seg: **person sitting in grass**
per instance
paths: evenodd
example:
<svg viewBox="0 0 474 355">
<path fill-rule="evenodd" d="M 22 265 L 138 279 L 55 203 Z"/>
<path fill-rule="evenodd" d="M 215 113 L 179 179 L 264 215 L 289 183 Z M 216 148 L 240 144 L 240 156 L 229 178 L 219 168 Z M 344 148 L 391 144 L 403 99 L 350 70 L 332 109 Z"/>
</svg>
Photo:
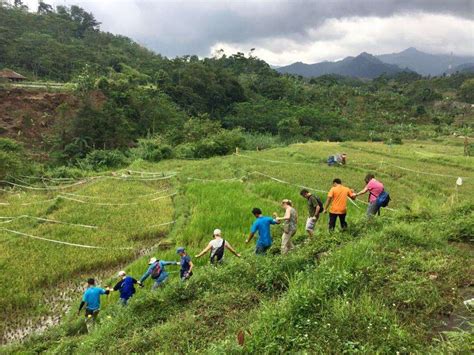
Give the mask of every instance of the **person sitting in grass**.
<svg viewBox="0 0 474 355">
<path fill-rule="evenodd" d="M 334 231 L 336 223 L 338 217 L 343 230 L 347 229 L 346 215 L 347 211 L 347 198 L 355 199 L 356 195 L 354 191 L 342 185 L 342 180 L 336 177 L 333 181 L 333 186 L 330 190 L 324 208 L 324 213 L 327 213 L 329 205 L 331 205 L 331 208 L 329 212 L 329 231 Z"/>
<path fill-rule="evenodd" d="M 192 270 L 194 265 L 193 264 L 191 260 L 191 258 L 186 252 L 184 247 L 179 247 L 177 250 L 177 254 L 181 256 L 180 263 L 181 267 L 180 272 L 180 277 L 182 281 L 184 281 L 190 278 L 193 274 Z"/>
<path fill-rule="evenodd" d="M 210 251 L 210 260 L 211 264 L 216 265 L 223 262 L 224 252 L 226 248 L 236 256 L 240 257 L 241 255 L 235 251 L 235 249 L 231 246 L 229 242 L 228 242 L 222 238 L 222 233 L 220 229 L 215 229 L 213 234 L 214 238 L 209 243 L 200 253 L 195 256 L 198 258 Z"/>
<path fill-rule="evenodd" d="M 360 192 L 356 193 L 356 196 L 362 195 L 369 192 L 368 200 L 369 204 L 367 210 L 367 217 L 371 217 L 375 215 L 379 212 L 380 208 L 377 202 L 377 199 L 382 192 L 384 192 L 384 185 L 380 181 L 376 180 L 374 174 L 370 173 L 366 175 L 365 180 L 366 186 Z"/>
<path fill-rule="evenodd" d="M 305 228 L 310 238 L 313 238 L 315 226 L 318 220 L 320 215 L 324 210 L 322 201 L 318 196 L 311 193 L 306 189 L 301 189 L 300 194 L 303 198 L 307 199 L 308 207 L 308 213 L 309 211 L 308 217 L 306 221 L 306 226 Z"/>
<path fill-rule="evenodd" d="M 279 224 L 276 220 L 272 218 L 267 216 L 263 216 L 262 212 L 260 208 L 253 208 L 252 213 L 256 219 L 251 227 L 250 233 L 246 240 L 246 243 L 249 243 L 258 231 L 258 237 L 255 252 L 257 255 L 266 254 L 267 250 L 271 247 L 272 243 L 272 238 L 270 229 L 270 225 Z"/>
<path fill-rule="evenodd" d="M 134 295 L 136 291 L 134 285 L 138 283 L 136 279 L 130 276 L 127 276 L 125 271 L 119 271 L 118 276 L 119 280 L 112 290 L 115 291 L 119 291 L 120 295 L 120 302 L 123 306 L 127 305 L 129 299 Z"/>
<path fill-rule="evenodd" d="M 159 287 L 163 285 L 163 284 L 167 279 L 169 275 L 165 270 L 165 266 L 170 265 L 180 265 L 180 262 L 168 261 L 159 260 L 153 256 L 149 262 L 149 266 L 143 276 L 139 279 L 139 284 L 142 285 L 145 280 L 150 276 L 154 281 L 152 288 L 154 290 Z"/>
<path fill-rule="evenodd" d="M 100 311 L 100 296 L 105 294 L 105 295 L 109 294 L 109 290 L 104 289 L 96 286 L 95 279 L 89 278 L 87 281 L 87 288 L 84 293 L 82 300 L 79 307 L 78 316 L 85 304 L 85 313 L 86 321 L 90 320 L 95 321 Z M 89 324 L 88 327 L 89 330 Z"/>
<path fill-rule="evenodd" d="M 288 199 L 284 199 L 281 204 L 283 209 L 286 211 L 283 217 L 274 216 L 275 221 L 278 223 L 282 221 L 284 222 L 283 229 L 284 231 L 282 237 L 281 250 L 281 254 L 284 255 L 294 248 L 291 238 L 296 234 L 297 228 L 297 223 L 298 217 L 296 209 L 292 205 L 292 201 Z"/>
</svg>

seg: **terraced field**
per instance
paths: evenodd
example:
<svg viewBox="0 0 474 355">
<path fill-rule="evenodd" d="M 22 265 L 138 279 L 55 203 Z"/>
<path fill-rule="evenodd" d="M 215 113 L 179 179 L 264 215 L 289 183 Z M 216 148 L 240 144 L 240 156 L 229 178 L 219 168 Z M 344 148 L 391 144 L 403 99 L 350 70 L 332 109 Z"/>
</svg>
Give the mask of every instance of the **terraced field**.
<svg viewBox="0 0 474 355">
<path fill-rule="evenodd" d="M 71 180 L 38 181 L 30 177 L 17 177 L 0 195 L 0 223 L 1 283 L 8 286 L 0 290 L 3 343 L 21 338 L 35 330 L 50 329 L 19 344 L 6 345 L 1 351 L 104 352 L 259 352 L 268 353 L 292 351 L 325 352 L 361 352 L 465 351 L 469 349 L 472 314 L 463 304 L 464 300 L 474 297 L 472 259 L 474 168 L 471 158 L 463 156 L 462 140 L 451 139 L 439 142 L 421 141 L 390 146 L 379 143 L 310 143 L 258 152 L 241 152 L 237 155 L 195 161 L 169 160 L 155 164 L 137 161 L 125 170 Z M 173 247 L 185 245 L 193 256 L 210 240 L 214 228 L 221 228 L 225 237 L 243 254 L 240 259 L 227 255 L 226 266 L 216 269 L 209 267 L 206 259 L 194 259 L 197 271 L 189 282 L 182 284 L 173 272 L 168 286 L 152 293 L 148 284 L 139 291 L 125 311 L 116 303 L 117 294 L 105 297 L 100 325 L 88 335 L 82 319 L 68 309 L 77 307 L 85 279 L 94 275 L 103 286 L 112 284 L 115 273 L 122 268 L 139 278 L 151 254 L 166 260 L 178 260 Z M 327 215 L 319 221 L 316 237 L 308 242 L 303 225 L 306 215 L 306 201 L 299 196 L 300 187 L 308 187 L 324 198 L 333 178 L 338 177 L 349 187 L 360 190 L 367 171 L 373 171 L 391 193 L 392 201 L 379 218 L 368 224 L 365 218 L 365 198 L 349 205 L 347 232 L 327 233 Z M 282 214 L 278 201 L 284 198 L 293 199 L 300 214 L 300 225 L 295 240 L 297 249 L 287 257 L 278 255 L 279 227 L 273 229 L 275 244 L 268 257 L 255 258 L 252 246 L 243 243 L 253 220 L 251 209 L 258 206 L 268 215 L 275 211 Z M 339 152 L 348 153 L 348 164 L 343 167 L 328 167 L 325 163 L 327 156 Z M 48 327 L 61 319 L 60 326 Z"/>
</svg>

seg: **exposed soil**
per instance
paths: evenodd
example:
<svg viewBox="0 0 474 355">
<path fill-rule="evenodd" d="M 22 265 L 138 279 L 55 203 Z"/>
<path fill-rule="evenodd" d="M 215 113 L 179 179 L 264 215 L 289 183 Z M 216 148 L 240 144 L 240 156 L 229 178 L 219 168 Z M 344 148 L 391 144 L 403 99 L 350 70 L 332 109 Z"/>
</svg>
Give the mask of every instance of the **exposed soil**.
<svg viewBox="0 0 474 355">
<path fill-rule="evenodd" d="M 42 89 L 23 89 L 19 88 L 5 89 L 0 88 L 0 137 L 8 137 L 23 142 L 27 148 L 45 155 L 44 158 L 47 158 L 48 147 L 57 122 L 62 119 L 66 121 L 71 118 L 80 106 L 80 100 L 73 93 L 67 92 L 49 92 Z M 91 101 L 96 106 L 100 106 L 105 100 L 104 95 L 100 92 L 93 92 L 91 95 Z"/>
<path fill-rule="evenodd" d="M 51 131 L 58 114 L 58 107 L 63 104 L 68 107 L 77 107 L 77 100 L 72 97 L 70 93 L 50 93 L 42 91 L 34 91 L 15 88 L 10 90 L 0 90 L 0 137 L 9 137 L 24 142 L 27 146 L 41 149 L 45 147 L 45 137 L 51 134 Z"/>
</svg>

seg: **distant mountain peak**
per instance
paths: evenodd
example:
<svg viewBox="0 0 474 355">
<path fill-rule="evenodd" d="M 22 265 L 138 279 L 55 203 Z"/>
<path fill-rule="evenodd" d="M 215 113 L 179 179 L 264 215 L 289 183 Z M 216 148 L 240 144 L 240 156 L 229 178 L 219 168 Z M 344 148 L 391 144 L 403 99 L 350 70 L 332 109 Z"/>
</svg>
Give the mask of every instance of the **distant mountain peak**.
<svg viewBox="0 0 474 355">
<path fill-rule="evenodd" d="M 366 52 L 362 52 L 357 57 L 347 57 L 341 60 L 333 62 L 329 62 L 327 61 L 314 64 L 306 64 L 304 67 L 298 62 L 285 67 L 278 68 L 278 72 L 301 75 L 307 77 L 315 77 L 328 74 L 334 74 L 353 77 L 366 78 L 375 78 L 383 74 L 391 75 L 403 71 L 403 70 L 396 66 L 384 63 L 372 54 Z"/>
<path fill-rule="evenodd" d="M 410 47 L 406 49 L 399 53 L 424 53 L 420 51 L 414 47 Z"/>
<path fill-rule="evenodd" d="M 420 74 L 425 75 L 440 75 L 450 70 L 450 68 L 465 64 L 474 62 L 474 57 L 458 56 L 447 54 L 432 54 L 423 52 L 413 47 L 410 47 L 401 52 L 389 54 L 378 55 L 377 58 L 385 63 L 397 65 L 403 68 L 408 68 L 415 71 Z"/>
</svg>

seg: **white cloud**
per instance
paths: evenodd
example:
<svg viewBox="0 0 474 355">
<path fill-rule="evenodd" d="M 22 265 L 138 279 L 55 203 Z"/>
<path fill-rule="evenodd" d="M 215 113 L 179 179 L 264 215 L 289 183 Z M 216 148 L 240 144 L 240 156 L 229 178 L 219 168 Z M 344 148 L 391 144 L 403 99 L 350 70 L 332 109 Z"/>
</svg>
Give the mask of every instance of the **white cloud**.
<svg viewBox="0 0 474 355">
<path fill-rule="evenodd" d="M 298 61 L 313 63 L 325 60 L 335 60 L 351 55 L 356 55 L 364 51 L 374 54 L 381 54 L 401 51 L 409 47 L 415 47 L 420 50 L 432 53 L 448 53 L 453 52 L 458 55 L 474 55 L 474 21 L 448 15 L 417 13 L 411 13 L 384 18 L 376 17 L 355 17 L 326 20 L 321 26 L 308 30 L 306 41 L 300 42 L 285 37 L 256 39 L 243 43 L 237 43 L 219 42 L 211 47 L 210 54 L 221 47 L 227 53 L 234 53 L 238 51 L 246 53 L 251 48 L 256 47 L 255 55 L 274 65 L 285 65 Z"/>
<path fill-rule="evenodd" d="M 284 65 L 297 61 L 310 63 L 326 60 L 339 59 L 349 55 L 356 55 L 363 51 L 375 54 L 399 51 L 409 47 L 433 53 L 449 53 L 474 55 L 474 0 L 271 0 L 82 0 L 44 0 L 54 6 L 76 4 L 93 13 L 102 24 L 103 30 L 128 36 L 157 52 L 171 57 L 186 54 L 208 55 L 221 47 L 228 53 L 239 51 L 246 53 L 252 48 L 256 48 L 256 55 L 274 65 Z M 37 6 L 38 0 L 24 0 L 34 10 Z"/>
</svg>

